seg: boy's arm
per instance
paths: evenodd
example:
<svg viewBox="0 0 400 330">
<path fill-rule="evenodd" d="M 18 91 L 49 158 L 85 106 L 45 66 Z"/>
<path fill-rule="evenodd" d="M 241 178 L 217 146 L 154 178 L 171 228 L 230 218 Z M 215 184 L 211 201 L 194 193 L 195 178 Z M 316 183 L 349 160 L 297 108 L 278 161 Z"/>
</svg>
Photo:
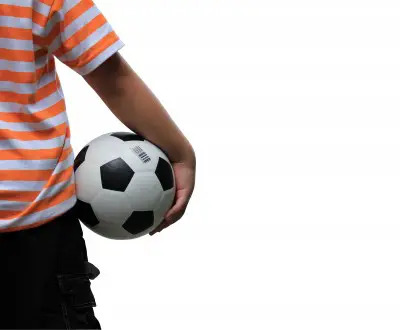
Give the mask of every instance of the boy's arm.
<svg viewBox="0 0 400 330">
<path fill-rule="evenodd" d="M 117 52 L 96 69 L 83 77 L 86 81 L 95 91 L 117 118 L 130 129 L 136 132 L 165 151 L 171 162 L 194 162 L 194 152 L 189 142 L 172 120 L 167 112 L 145 84 L 131 68 L 121 55 Z"/>
<path fill-rule="evenodd" d="M 165 151 L 173 166 L 176 179 L 176 201 L 165 217 L 165 221 L 153 233 L 163 229 L 181 218 L 186 208 L 194 188 L 196 160 L 194 150 L 189 142 L 154 95 L 118 52 L 117 52 L 89 74 L 82 76 L 85 80 L 95 91 L 117 118 L 130 129 L 141 135 Z"/>
</svg>

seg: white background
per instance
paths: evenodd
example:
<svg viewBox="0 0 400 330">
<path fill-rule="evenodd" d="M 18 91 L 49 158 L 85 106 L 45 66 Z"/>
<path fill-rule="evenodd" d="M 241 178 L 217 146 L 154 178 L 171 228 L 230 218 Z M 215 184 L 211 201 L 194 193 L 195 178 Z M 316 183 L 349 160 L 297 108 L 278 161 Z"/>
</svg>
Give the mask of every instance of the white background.
<svg viewBox="0 0 400 330">
<path fill-rule="evenodd" d="M 101 274 L 91 284 L 98 305 L 94 311 L 104 329 L 172 329 L 176 330 L 251 329 L 324 329 L 400 329 L 400 323 L 400 44 L 400 5 L 399 1 L 311 0 L 250 1 L 184 0 L 96 0 L 97 5 L 126 45 L 120 52 L 155 93 L 195 148 L 198 163 L 196 188 L 184 218 L 160 234 L 129 241 L 106 240 L 83 226 L 90 261 L 100 268 Z M 108 132 L 128 130 L 105 106 L 81 77 L 58 62 L 58 68 L 66 97 L 75 154 L 93 138 Z"/>
</svg>

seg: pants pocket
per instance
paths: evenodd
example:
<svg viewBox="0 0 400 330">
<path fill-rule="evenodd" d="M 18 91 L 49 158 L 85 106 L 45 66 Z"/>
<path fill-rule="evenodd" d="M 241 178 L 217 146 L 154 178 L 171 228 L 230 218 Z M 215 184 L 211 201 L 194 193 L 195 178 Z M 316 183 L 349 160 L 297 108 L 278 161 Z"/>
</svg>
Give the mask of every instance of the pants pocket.
<svg viewBox="0 0 400 330">
<path fill-rule="evenodd" d="M 97 305 L 91 289 L 91 279 L 96 278 L 99 273 L 98 269 L 88 261 L 85 261 L 85 272 L 74 274 L 56 274 L 61 295 L 61 306 L 66 329 L 101 329 L 100 325 L 94 314 L 93 308 Z"/>
</svg>

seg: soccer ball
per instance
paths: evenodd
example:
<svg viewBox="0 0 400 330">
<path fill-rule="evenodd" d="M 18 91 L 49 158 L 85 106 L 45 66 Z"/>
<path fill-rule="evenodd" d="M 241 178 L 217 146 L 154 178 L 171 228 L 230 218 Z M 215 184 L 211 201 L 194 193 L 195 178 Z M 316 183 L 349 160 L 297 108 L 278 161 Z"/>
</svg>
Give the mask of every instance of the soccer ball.
<svg viewBox="0 0 400 330">
<path fill-rule="evenodd" d="M 75 180 L 77 199 L 76 209 L 78 217 L 85 226 L 101 236 L 113 239 L 133 239 L 149 233 L 161 223 L 165 214 L 171 208 L 175 195 L 175 179 L 173 170 L 168 158 L 161 149 L 134 132 L 114 132 L 101 135 L 90 142 L 79 152 L 74 161 Z"/>
</svg>

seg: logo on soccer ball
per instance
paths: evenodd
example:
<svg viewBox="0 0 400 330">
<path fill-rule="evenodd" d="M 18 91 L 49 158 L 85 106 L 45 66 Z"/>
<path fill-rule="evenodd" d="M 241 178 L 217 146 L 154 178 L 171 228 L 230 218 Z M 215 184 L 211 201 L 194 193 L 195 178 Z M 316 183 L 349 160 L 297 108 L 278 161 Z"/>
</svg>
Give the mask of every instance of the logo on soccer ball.
<svg viewBox="0 0 400 330">
<path fill-rule="evenodd" d="M 143 163 L 147 163 L 147 162 L 151 161 L 151 159 L 147 154 L 147 153 L 142 150 L 139 146 L 135 146 L 134 148 L 130 148 L 141 160 Z"/>
</svg>

